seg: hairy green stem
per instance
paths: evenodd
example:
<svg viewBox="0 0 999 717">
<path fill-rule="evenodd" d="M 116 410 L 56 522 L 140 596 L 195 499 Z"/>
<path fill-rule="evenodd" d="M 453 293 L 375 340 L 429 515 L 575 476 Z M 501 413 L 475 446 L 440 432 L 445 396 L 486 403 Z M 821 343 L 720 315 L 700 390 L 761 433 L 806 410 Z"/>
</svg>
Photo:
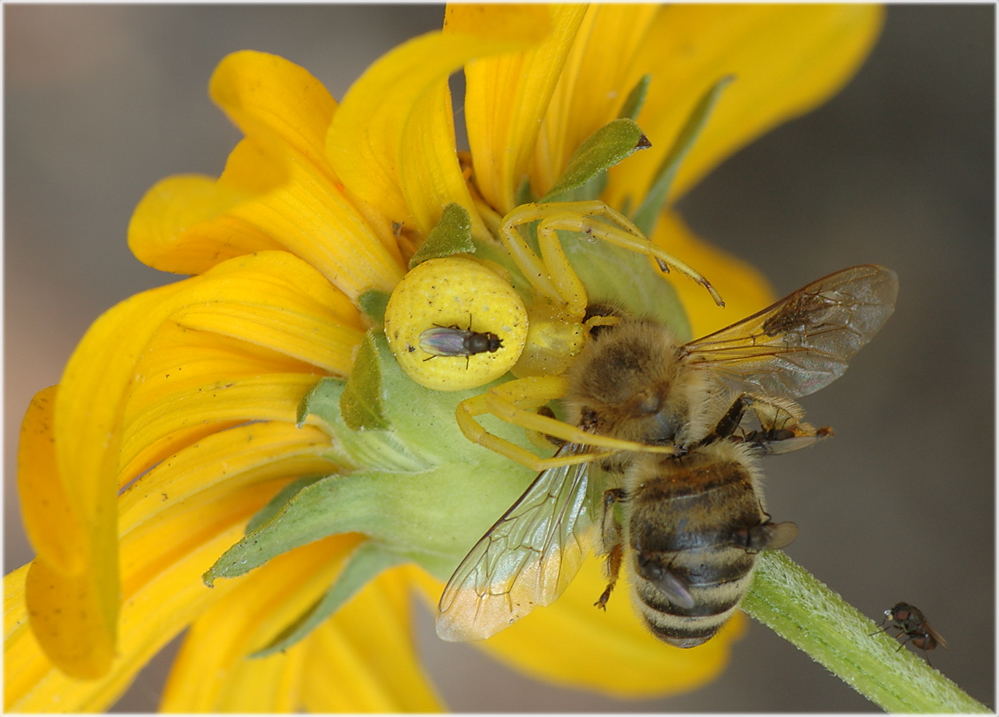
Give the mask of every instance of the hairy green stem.
<svg viewBox="0 0 999 717">
<path fill-rule="evenodd" d="M 955 684 L 910 650 L 898 650 L 898 643 L 883 632 L 878 632 L 878 626 L 779 550 L 761 556 L 752 589 L 742 603 L 742 609 L 805 652 L 871 701 L 888 712 L 927 713 L 987 713 L 993 711 L 966 694 Z"/>
</svg>

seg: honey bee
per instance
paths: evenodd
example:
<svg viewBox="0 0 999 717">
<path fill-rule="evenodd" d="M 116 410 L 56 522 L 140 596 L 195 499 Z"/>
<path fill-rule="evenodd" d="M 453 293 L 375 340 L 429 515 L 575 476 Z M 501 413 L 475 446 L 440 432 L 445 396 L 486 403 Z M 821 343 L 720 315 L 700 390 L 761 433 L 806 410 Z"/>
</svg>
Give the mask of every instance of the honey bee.
<svg viewBox="0 0 999 717">
<path fill-rule="evenodd" d="M 468 329 L 462 329 L 455 325 L 446 326 L 436 325 L 432 328 L 424 330 L 419 337 L 419 347 L 431 356 L 423 360 L 427 361 L 438 356 L 466 356 L 466 369 L 471 355 L 486 352 L 494 353 L 503 347 L 502 339 L 492 332 L 477 332 L 471 330 L 472 318 L 470 314 Z"/>
<path fill-rule="evenodd" d="M 915 647 L 924 651 L 935 649 L 939 645 L 947 647 L 945 639 L 930 626 L 921 610 L 909 603 L 899 602 L 891 608 L 884 611 L 883 627 L 880 631 L 896 630 L 894 637 L 898 638 L 904 634 L 905 638 L 899 646 L 899 649 L 907 643 L 911 643 Z"/>
<path fill-rule="evenodd" d="M 672 644 L 689 648 L 710 639 L 732 614 L 748 589 L 759 551 L 788 546 L 798 533 L 793 522 L 773 523 L 764 506 L 757 457 L 805 448 L 832 433 L 805 423 L 803 410 L 793 399 L 815 392 L 842 375 L 853 355 L 875 335 L 892 313 L 897 293 L 897 277 L 888 269 L 871 265 L 849 268 L 812 282 L 762 311 L 710 335 L 680 345 L 666 326 L 652 320 L 623 316 L 615 324 L 599 327 L 571 367 L 563 400 L 568 422 L 578 428 L 577 436 L 562 443 L 553 459 L 523 494 L 471 549 L 452 575 L 438 604 L 437 635 L 448 640 L 484 640 L 539 606 L 550 604 L 563 592 L 591 548 L 606 556 L 608 585 L 595 604 L 605 607 L 622 566 L 630 578 L 633 601 L 653 634 Z M 650 447 L 599 453 L 592 449 L 605 436 Z"/>
</svg>

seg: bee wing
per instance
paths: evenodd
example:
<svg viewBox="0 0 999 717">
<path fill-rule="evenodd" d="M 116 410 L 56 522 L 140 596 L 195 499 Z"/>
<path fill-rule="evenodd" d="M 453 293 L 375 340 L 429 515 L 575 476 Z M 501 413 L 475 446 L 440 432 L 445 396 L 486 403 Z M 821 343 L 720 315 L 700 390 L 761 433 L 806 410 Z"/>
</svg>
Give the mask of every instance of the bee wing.
<svg viewBox="0 0 999 717">
<path fill-rule="evenodd" d="M 474 546 L 452 575 L 440 599 L 436 628 L 439 638 L 452 641 L 485 639 L 523 617 L 535 607 L 550 604 L 562 593 L 575 575 L 591 545 L 594 524 L 593 503 L 588 480 L 589 463 L 553 467 L 541 472 L 525 492 Z M 584 446 L 567 442 L 556 453 L 560 456 L 586 452 Z"/>
<path fill-rule="evenodd" d="M 680 356 L 692 366 L 709 368 L 716 377 L 745 392 L 796 397 L 808 395 L 826 386 L 844 373 L 852 356 L 875 335 L 893 312 L 898 290 L 897 275 L 889 269 L 873 265 L 861 265 L 836 272 L 802 287 L 769 307 L 741 321 L 685 345 Z"/>
</svg>

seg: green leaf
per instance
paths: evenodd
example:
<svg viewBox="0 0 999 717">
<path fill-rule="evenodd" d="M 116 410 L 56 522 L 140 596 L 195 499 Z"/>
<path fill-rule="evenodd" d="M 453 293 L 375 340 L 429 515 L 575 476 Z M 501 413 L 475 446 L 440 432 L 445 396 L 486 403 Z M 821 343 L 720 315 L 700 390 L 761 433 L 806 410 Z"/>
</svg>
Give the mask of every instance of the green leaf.
<svg viewBox="0 0 999 717">
<path fill-rule="evenodd" d="M 644 105 L 652 75 L 647 74 L 642 76 L 630 92 L 623 103 L 618 116 L 621 118 L 628 118 L 633 120 L 637 120 L 638 115 Z"/>
<path fill-rule="evenodd" d="M 368 582 L 386 569 L 401 562 L 401 558 L 375 542 L 365 542 L 359 546 L 349 558 L 346 565 L 327 593 L 308 610 L 291 624 L 287 626 L 265 647 L 249 656 L 256 658 L 263 657 L 288 648 L 306 636 L 334 613 Z"/>
<path fill-rule="evenodd" d="M 362 312 L 375 323 L 381 323 L 389 300 L 389 293 L 378 290 L 369 290 L 358 296 L 358 304 Z"/>
<path fill-rule="evenodd" d="M 388 423 L 384 417 L 381 386 L 380 366 L 373 343 L 374 332 L 369 330 L 359 347 L 351 373 L 340 401 L 340 412 L 347 425 L 354 430 L 384 430 L 388 428 Z"/>
<path fill-rule="evenodd" d="M 565 171 L 555 186 L 539 202 L 564 201 L 571 192 L 589 182 L 636 151 L 651 146 L 639 127 L 632 119 L 620 118 L 612 121 L 595 132 L 582 143 L 574 153 Z"/>
<path fill-rule="evenodd" d="M 451 203 L 444 208 L 440 220 L 427 236 L 423 244 L 412 257 L 409 262 L 410 269 L 421 263 L 430 259 L 446 257 L 458 254 L 468 254 L 475 253 L 476 247 L 472 240 L 470 215 L 466 209 L 455 203 Z"/>
<path fill-rule="evenodd" d="M 974 700 L 925 661 L 908 650 L 899 650 L 896 641 L 878 630 L 878 626 L 780 551 L 765 552 L 760 558 L 751 590 L 741 604 L 742 609 L 808 654 L 865 697 L 889 712 L 919 713 L 992 712 L 987 707 Z"/>
<path fill-rule="evenodd" d="M 667 198 L 670 188 L 682 162 L 689 152 L 708 120 L 713 109 L 725 87 L 734 80 L 734 76 L 730 75 L 720 79 L 699 99 L 654 176 L 645 197 L 632 218 L 646 236 L 651 236 L 660 210 Z"/>
</svg>

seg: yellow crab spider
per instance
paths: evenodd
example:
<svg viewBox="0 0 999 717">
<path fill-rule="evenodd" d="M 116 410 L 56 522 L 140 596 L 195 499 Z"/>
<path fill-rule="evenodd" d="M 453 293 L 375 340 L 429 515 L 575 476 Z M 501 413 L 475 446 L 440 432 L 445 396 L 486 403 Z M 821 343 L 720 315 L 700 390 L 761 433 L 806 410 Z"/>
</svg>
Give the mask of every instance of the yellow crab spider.
<svg viewBox="0 0 999 717">
<path fill-rule="evenodd" d="M 562 421 L 541 415 L 535 411 L 543 405 L 565 395 L 568 384 L 565 376 L 534 376 L 515 380 L 494 387 L 482 394 L 462 401 L 456 408 L 457 425 L 468 439 L 538 472 L 558 466 L 585 463 L 607 457 L 619 451 L 640 451 L 662 453 L 675 453 L 675 448 L 634 442 L 586 432 Z M 606 449 L 605 451 L 544 458 L 488 432 L 475 419 L 475 415 L 490 414 L 509 423 L 566 441 Z"/>
<path fill-rule="evenodd" d="M 703 285 L 720 306 L 724 303 L 705 277 L 652 244 L 628 218 L 599 200 L 573 202 L 531 203 L 518 206 L 504 217 L 498 230 L 501 243 L 533 291 L 533 301 L 527 306 L 528 334 L 524 349 L 512 371 L 519 379 L 491 389 L 458 405 L 455 418 L 466 438 L 537 471 L 561 465 L 587 462 L 623 449 L 670 453 L 673 448 L 658 447 L 591 434 L 558 420 L 536 414 L 538 407 L 565 395 L 567 384 L 563 375 L 581 349 L 591 327 L 616 322 L 614 317 L 594 316 L 584 322 L 588 301 L 587 293 L 565 253 L 558 236 L 559 230 L 581 234 L 651 257 L 664 272 L 671 267 Z M 486 431 L 474 418 L 489 413 L 504 421 L 560 439 L 610 451 L 542 458 Z M 526 225 L 535 222 L 539 255 L 530 247 L 521 231 Z"/>
</svg>

